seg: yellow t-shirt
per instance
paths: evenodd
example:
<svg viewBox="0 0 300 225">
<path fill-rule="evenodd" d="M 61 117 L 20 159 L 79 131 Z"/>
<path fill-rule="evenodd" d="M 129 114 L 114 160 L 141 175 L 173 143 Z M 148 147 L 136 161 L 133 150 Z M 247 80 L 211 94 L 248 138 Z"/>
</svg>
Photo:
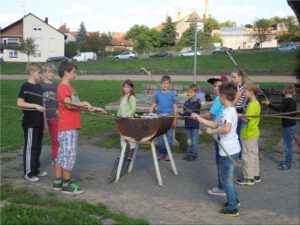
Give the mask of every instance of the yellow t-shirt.
<svg viewBox="0 0 300 225">
<path fill-rule="evenodd" d="M 243 123 L 242 132 L 242 138 L 247 139 L 255 138 L 259 137 L 260 133 L 258 125 L 259 125 L 260 119 L 259 117 L 248 117 L 248 123 Z M 251 115 L 255 115 L 259 116 L 261 112 L 261 107 L 259 101 L 255 100 L 256 101 L 251 101 L 248 105 L 246 111 L 245 116 Z"/>
</svg>

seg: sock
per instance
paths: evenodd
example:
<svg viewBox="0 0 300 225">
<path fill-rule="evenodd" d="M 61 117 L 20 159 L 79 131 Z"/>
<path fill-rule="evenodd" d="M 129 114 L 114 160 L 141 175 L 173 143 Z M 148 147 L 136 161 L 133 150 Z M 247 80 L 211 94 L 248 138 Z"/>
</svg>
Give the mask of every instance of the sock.
<svg viewBox="0 0 300 225">
<path fill-rule="evenodd" d="M 70 181 L 70 179 L 65 179 L 67 180 L 63 179 L 63 183 L 62 186 L 67 187 Z"/>
</svg>

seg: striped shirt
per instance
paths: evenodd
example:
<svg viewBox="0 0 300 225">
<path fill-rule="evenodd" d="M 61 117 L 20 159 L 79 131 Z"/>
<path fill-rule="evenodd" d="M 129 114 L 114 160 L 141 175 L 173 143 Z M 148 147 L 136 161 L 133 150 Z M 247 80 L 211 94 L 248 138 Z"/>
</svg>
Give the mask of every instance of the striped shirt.
<svg viewBox="0 0 300 225">
<path fill-rule="evenodd" d="M 245 88 L 244 90 L 244 86 L 243 84 L 239 84 L 237 87 L 237 91 L 242 92 L 242 94 L 238 101 L 235 105 L 235 107 L 238 111 L 238 109 L 242 109 L 245 103 L 246 99 L 244 94 Z"/>
</svg>

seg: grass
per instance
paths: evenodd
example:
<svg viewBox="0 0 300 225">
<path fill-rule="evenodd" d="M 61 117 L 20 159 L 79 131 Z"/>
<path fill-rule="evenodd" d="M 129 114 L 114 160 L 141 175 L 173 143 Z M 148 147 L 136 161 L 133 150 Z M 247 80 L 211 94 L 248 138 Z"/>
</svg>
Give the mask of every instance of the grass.
<svg viewBox="0 0 300 225">
<path fill-rule="evenodd" d="M 76 64 L 83 74 L 141 74 L 138 68 L 145 67 L 154 74 L 173 74 L 188 75 L 193 74 L 193 65 L 194 61 L 193 57 L 168 57 L 164 58 L 143 59 L 131 60 L 121 60 L 115 61 L 111 60 L 97 61 L 96 63 L 84 62 L 77 62 Z M 234 54 L 233 56 L 242 69 L 243 68 L 249 74 L 259 75 L 260 74 L 270 74 L 274 75 L 291 74 L 297 63 L 296 52 L 277 52 L 258 52 Z M 200 74 L 206 74 L 227 73 L 235 67 L 227 55 L 204 55 L 202 56 L 198 56 L 197 65 L 199 75 Z M 25 74 L 26 63 L 6 63 L 1 66 L 1 74 Z"/>
<path fill-rule="evenodd" d="M 14 189 L 6 184 L 1 187 L 1 201 L 5 201 L 7 203 L 5 207 L 1 209 L 1 220 L 2 224 L 11 224 L 15 225 L 22 224 L 43 224 L 47 225 L 58 224 L 103 224 L 102 220 L 111 219 L 117 223 L 115 224 L 126 224 L 139 225 L 150 224 L 146 219 L 134 219 L 123 214 L 111 212 L 104 204 L 100 203 L 95 205 L 87 202 L 88 201 L 70 200 L 63 200 L 53 192 L 48 192 L 47 196 L 41 196 L 37 194 L 33 194 L 32 190 L 24 189 Z"/>
<path fill-rule="evenodd" d="M 117 101 L 120 96 L 121 85 L 122 81 L 77 81 L 73 84 L 79 95 L 81 100 L 85 100 L 96 106 L 103 107 L 110 102 Z M 22 111 L 4 108 L 2 107 L 1 110 L 1 151 L 13 150 L 19 148 L 23 145 L 23 131 L 21 125 L 22 115 Z M 108 130 L 110 132 L 115 130 L 114 120 L 109 117 L 102 117 L 85 113 L 82 113 L 82 128 L 80 132 L 80 138 L 83 137 L 90 138 L 93 136 L 99 136 Z M 1 80 L 1 106 L 16 106 L 16 101 L 20 87 L 24 81 L 16 80 Z M 282 87 L 284 84 L 276 83 L 263 83 L 259 86 L 263 88 L 268 87 Z M 135 81 L 136 92 L 140 93 L 143 81 Z M 104 144 L 109 148 L 118 142 L 112 140 Z M 47 134 L 44 139 L 45 143 L 49 143 L 49 135 Z M 190 84 L 186 82 L 173 82 L 176 84 Z M 200 85 L 206 84 L 206 83 L 200 83 Z"/>
</svg>

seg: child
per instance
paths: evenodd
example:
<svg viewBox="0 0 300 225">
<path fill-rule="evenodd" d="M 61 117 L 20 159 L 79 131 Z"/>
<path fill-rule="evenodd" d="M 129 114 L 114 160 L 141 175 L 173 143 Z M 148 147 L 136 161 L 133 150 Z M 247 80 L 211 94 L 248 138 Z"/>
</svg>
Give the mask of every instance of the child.
<svg viewBox="0 0 300 225">
<path fill-rule="evenodd" d="M 246 77 L 242 70 L 235 70 L 231 73 L 231 77 L 234 83 L 236 84 L 237 88 L 237 94 L 233 102 L 238 114 L 244 114 L 244 106 L 246 102 L 246 98 L 244 94 L 245 89 L 244 88 Z M 242 146 L 240 135 L 242 126 L 242 119 L 239 118 L 238 121 L 237 129 L 237 133 L 239 138 L 239 142 L 242 148 Z M 241 153 L 240 158 L 241 160 L 242 155 L 242 151 L 239 153 Z"/>
<path fill-rule="evenodd" d="M 36 109 L 32 111 L 28 110 L 23 111 L 24 117 L 23 115 L 22 125 L 24 132 L 24 136 L 25 140 L 23 153 L 24 179 L 34 182 L 38 181 L 39 177 L 46 176 L 48 172 L 40 172 L 40 157 L 42 145 L 44 124 L 43 111 L 44 111 L 43 102 L 42 98 L 35 96 L 25 94 L 26 91 L 31 92 L 42 95 L 43 92 L 41 86 L 37 83 L 40 79 L 40 75 L 42 71 L 42 67 L 37 63 L 29 63 L 27 67 L 27 71 L 29 75 L 28 80 L 21 87 L 17 101 L 17 106 L 27 109 Z"/>
<path fill-rule="evenodd" d="M 54 166 L 57 159 L 59 145 L 57 137 L 58 135 L 58 127 L 57 106 L 57 102 L 53 100 L 50 100 L 46 98 L 44 98 L 44 105 L 46 109 L 46 114 L 47 122 L 50 134 L 52 145 L 52 163 Z M 50 97 L 56 99 L 57 86 L 59 86 L 54 82 L 56 71 L 56 67 L 52 64 L 47 64 L 44 68 L 44 79 L 42 83 L 40 83 L 41 86 L 43 90 L 43 96 L 48 97 Z"/>
<path fill-rule="evenodd" d="M 62 190 L 63 193 L 70 194 L 79 194 L 83 192 L 74 181 L 71 180 L 71 172 L 75 164 L 76 156 L 76 152 L 78 137 L 78 133 L 81 126 L 81 121 L 79 108 L 83 108 L 92 111 L 93 107 L 87 102 L 80 101 L 78 96 L 74 88 L 69 84 L 76 79 L 76 71 L 77 67 L 73 64 L 69 62 L 62 62 L 59 68 L 59 76 L 61 77 L 61 81 L 59 85 L 57 90 L 58 110 L 59 114 L 58 129 L 58 134 L 59 148 L 57 161 L 55 165 L 55 176 L 56 178 L 53 185 L 53 190 Z"/>
<path fill-rule="evenodd" d="M 124 117 L 130 117 L 134 115 L 136 110 L 136 101 L 134 89 L 134 85 L 132 81 L 130 80 L 125 80 L 122 85 L 122 93 L 123 95 L 121 99 L 120 104 L 118 111 L 117 116 Z M 130 143 L 130 150 L 131 154 L 129 154 L 129 158 L 137 146 L 136 145 L 135 143 L 134 143 Z M 121 148 L 126 142 L 123 136 L 120 137 L 120 138 L 120 140 Z"/>
<path fill-rule="evenodd" d="M 208 119 L 213 121 L 217 121 L 221 115 L 224 109 L 224 107 L 221 102 L 220 100 L 219 93 L 219 86 L 224 82 L 228 80 L 226 76 L 222 75 L 221 75 L 213 77 L 207 80 L 207 82 L 213 85 L 216 96 L 213 101 L 212 106 L 209 112 L 200 116 L 203 118 Z M 206 192 L 210 195 L 221 196 L 225 196 L 226 194 L 223 189 L 222 185 L 220 181 L 219 166 L 219 161 L 220 157 L 219 152 L 219 146 L 217 142 L 215 142 L 215 150 L 216 160 L 218 179 L 218 187 L 214 187 Z M 217 139 L 219 139 L 218 135 L 215 134 L 214 137 Z"/>
<path fill-rule="evenodd" d="M 186 154 L 183 158 L 183 160 L 186 160 L 192 162 L 196 160 L 198 155 L 199 149 L 198 142 L 199 144 L 199 123 L 196 121 L 190 118 L 185 118 L 185 125 L 187 140 L 187 149 Z M 193 84 L 189 86 L 188 91 L 188 95 L 189 99 L 184 103 L 184 106 L 188 109 L 197 114 L 200 114 L 200 110 L 201 106 L 200 100 L 198 99 L 197 98 L 198 87 L 194 84 Z M 190 116 L 191 114 L 189 111 L 184 108 L 182 113 L 180 114 L 183 116 Z"/>
<path fill-rule="evenodd" d="M 240 149 L 240 145 L 238 141 L 238 136 L 236 132 L 237 121 L 238 119 L 236 110 L 233 103 L 237 92 L 235 84 L 232 82 L 223 82 L 219 88 L 220 99 L 225 108 L 222 113 L 220 119 L 216 121 L 209 121 L 194 113 L 193 112 L 192 117 L 196 119 L 201 123 L 211 128 L 207 128 L 206 132 L 209 134 L 218 134 L 220 137 L 220 141 L 226 150 L 233 160 L 237 160 L 239 156 Z M 227 202 L 222 210 L 220 210 L 221 213 L 228 216 L 239 216 L 238 207 L 238 195 L 235 188 L 233 181 L 234 164 L 226 155 L 222 148 L 219 148 L 220 159 L 219 160 L 219 166 L 220 180 L 221 182 L 227 197 Z M 216 129 L 210 129 L 215 127 L 219 127 Z"/>
<path fill-rule="evenodd" d="M 176 95 L 175 93 L 169 91 L 170 86 L 171 82 L 171 78 L 169 76 L 165 75 L 161 77 L 161 86 L 162 90 L 159 90 L 155 93 L 151 108 L 150 108 L 149 112 L 152 113 L 157 106 L 157 113 L 160 114 L 164 114 L 175 115 L 177 114 Z M 163 136 L 159 136 L 158 138 L 159 146 L 159 151 L 158 160 L 162 160 L 169 161 L 169 157 L 167 154 L 166 148 L 164 143 Z M 172 139 L 174 127 L 176 124 L 176 119 L 174 119 L 174 123 L 172 127 L 168 130 L 166 134 L 169 145 L 172 150 Z"/>
<path fill-rule="evenodd" d="M 247 83 L 245 86 L 245 92 L 246 98 L 250 100 L 246 110 L 245 116 L 258 116 L 256 117 L 243 117 L 242 135 L 243 155 L 242 154 L 243 166 L 243 171 L 244 179 L 239 179 L 235 182 L 241 185 L 253 185 L 256 183 L 261 182 L 259 171 L 258 140 L 260 133 L 258 125 L 259 125 L 260 120 L 259 116 L 261 112 L 261 107 L 259 102 L 256 98 L 257 92 L 258 94 L 259 89 L 257 85 L 253 83 Z"/>
<path fill-rule="evenodd" d="M 283 135 L 283 139 L 285 151 L 285 161 L 280 163 L 277 168 L 279 170 L 286 170 L 291 168 L 293 161 L 293 148 L 292 141 L 294 136 L 296 132 L 296 121 L 292 119 L 288 119 L 284 118 L 282 119 Z M 271 103 L 268 99 L 264 100 L 262 103 L 267 105 L 270 108 L 278 112 L 280 112 L 284 113 L 296 111 L 297 107 L 296 102 L 293 98 L 293 94 L 294 96 L 296 92 L 295 90 L 295 86 L 292 84 L 288 84 L 283 90 L 284 95 L 284 99 L 280 105 L 281 106 L 276 106 Z M 295 117 L 295 113 L 288 116 Z"/>
</svg>

